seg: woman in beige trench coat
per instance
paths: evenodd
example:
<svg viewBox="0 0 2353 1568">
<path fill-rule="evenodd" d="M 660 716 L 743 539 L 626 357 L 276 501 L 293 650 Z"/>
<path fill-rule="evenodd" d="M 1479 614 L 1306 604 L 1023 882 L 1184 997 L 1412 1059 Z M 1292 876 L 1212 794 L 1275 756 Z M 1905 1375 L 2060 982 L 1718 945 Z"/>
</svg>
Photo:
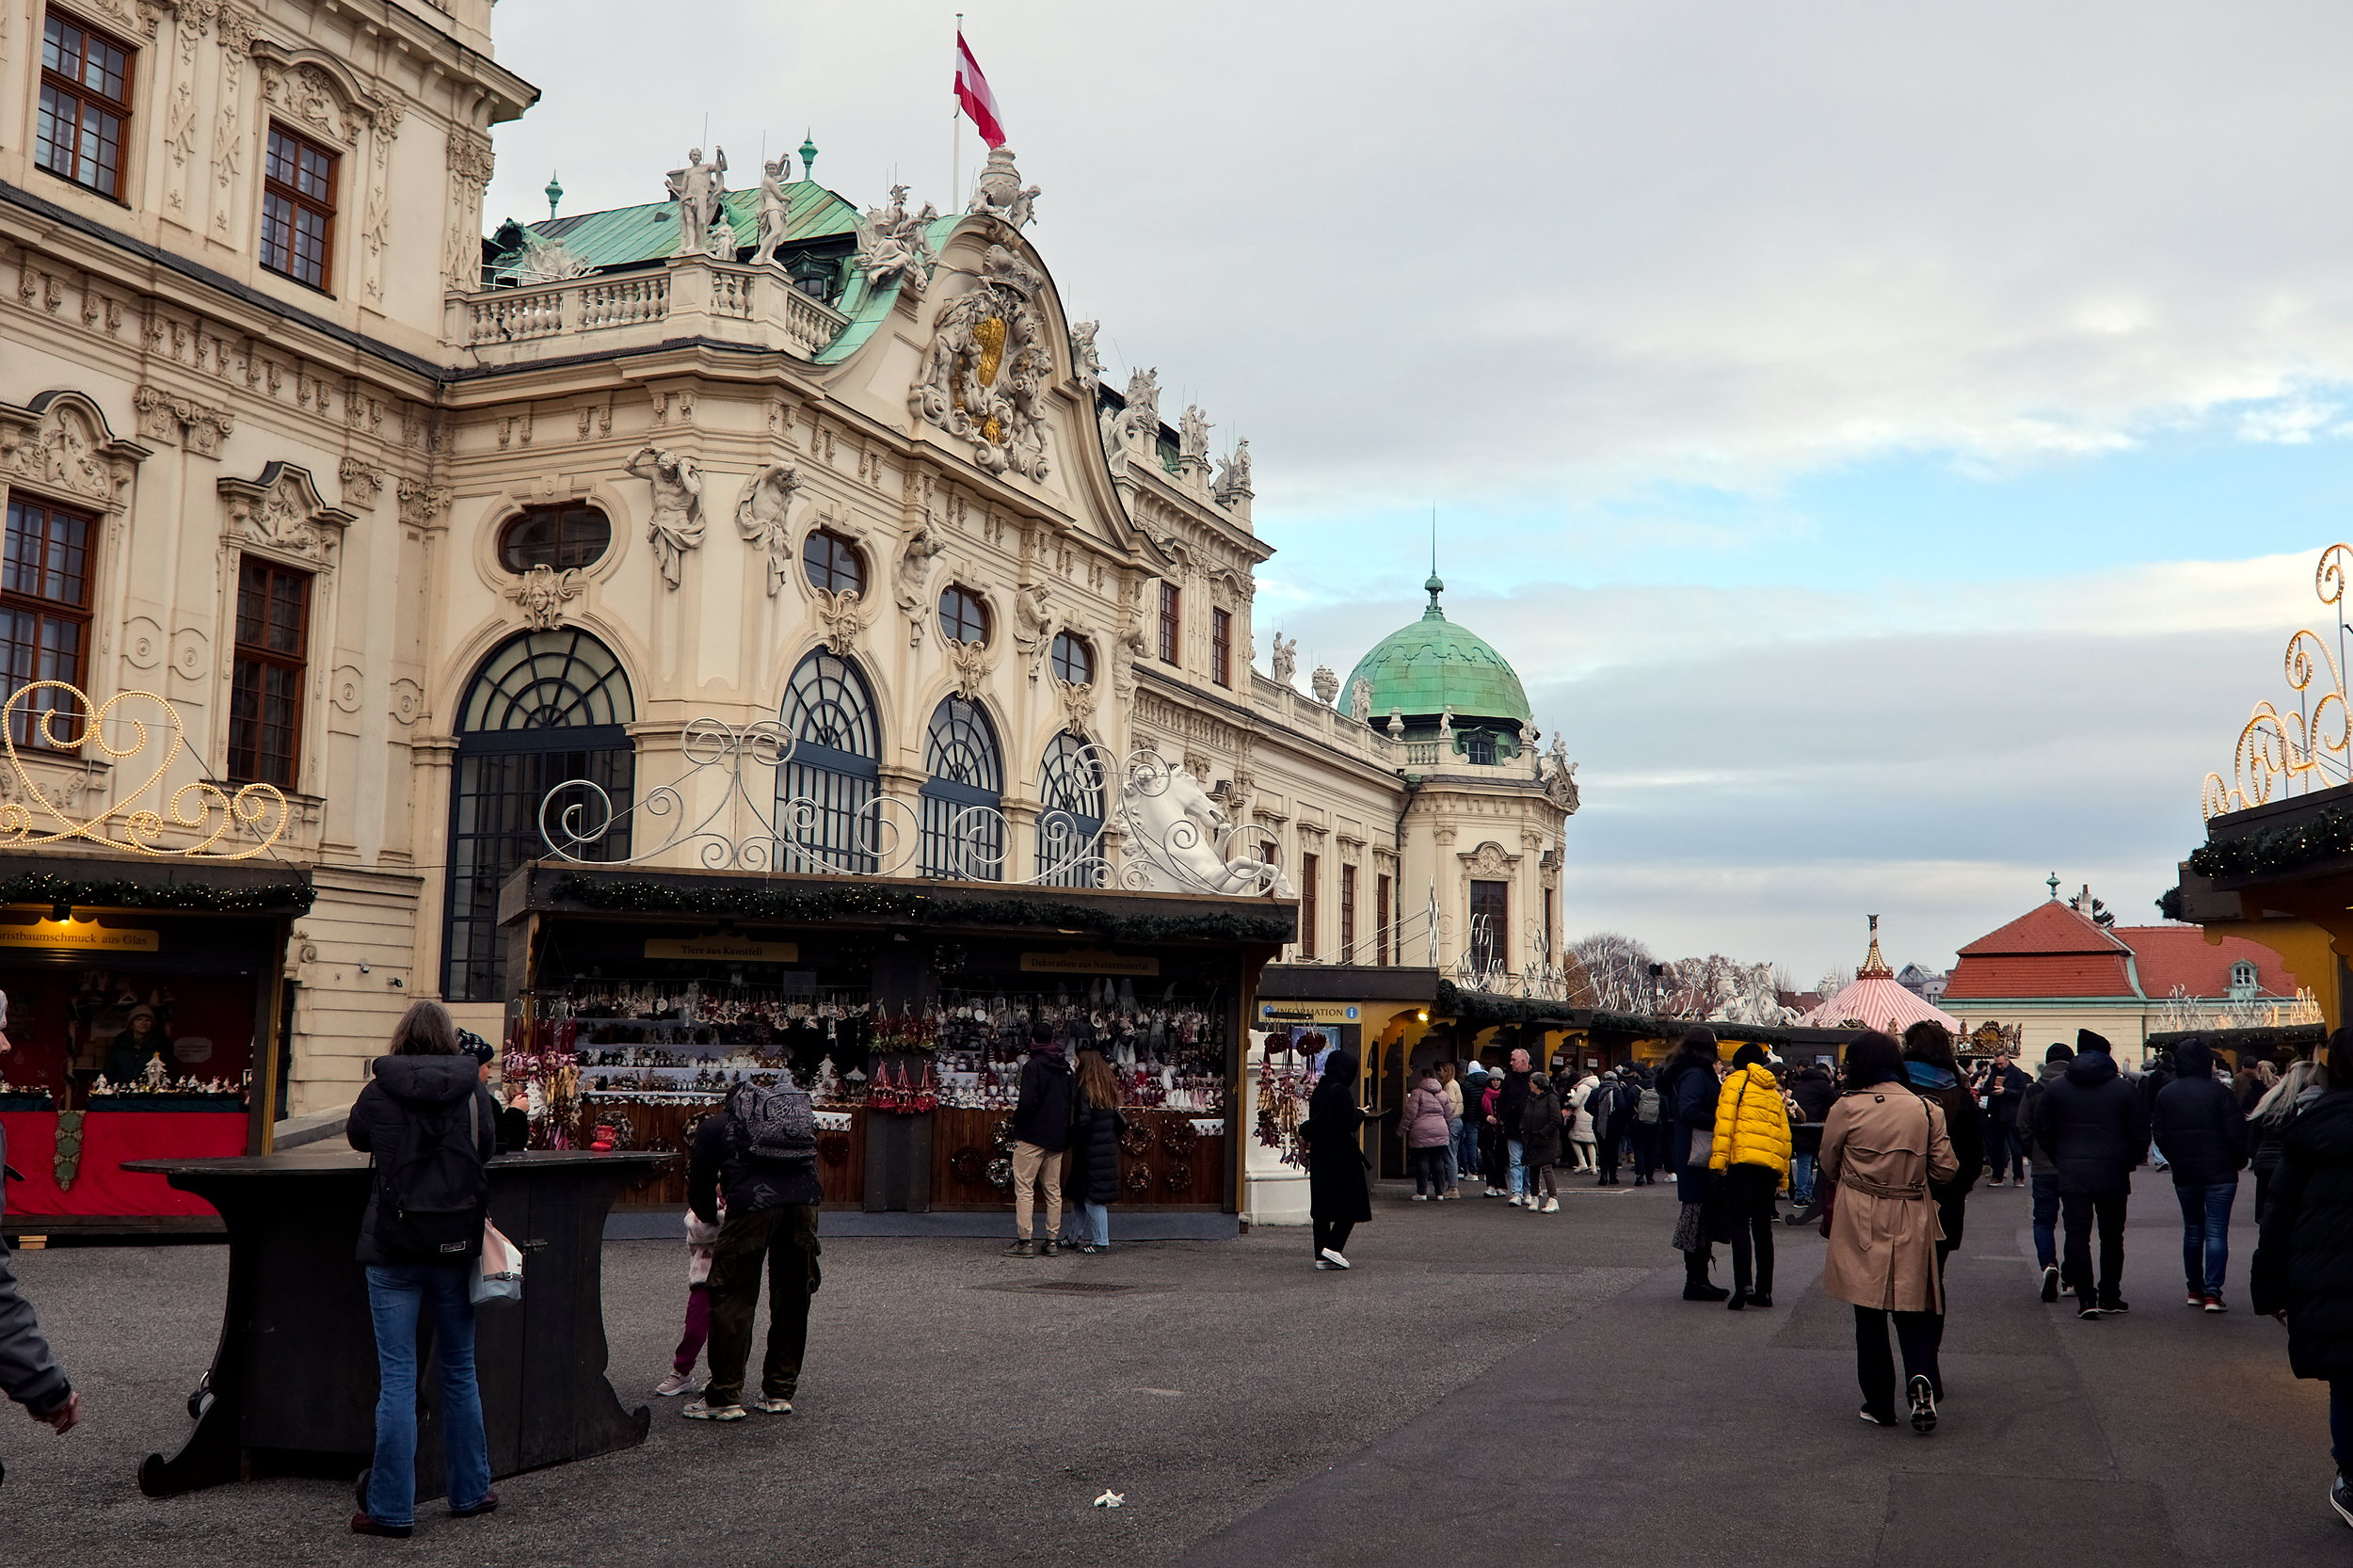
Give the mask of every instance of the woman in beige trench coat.
<svg viewBox="0 0 2353 1568">
<path fill-rule="evenodd" d="M 1822 1225 L 1829 1243 L 1822 1279 L 1826 1294 L 1854 1304 L 1863 1418 L 1880 1426 L 1896 1426 L 1894 1363 L 1887 1341 L 1891 1315 L 1901 1352 L 1912 1426 L 1921 1433 L 1933 1431 L 1942 1389 L 1935 1343 L 1944 1304 L 1934 1248 L 1942 1234 L 1929 1181 L 1950 1181 L 1958 1168 L 1940 1105 L 1913 1092 L 1905 1081 L 1900 1048 L 1892 1038 L 1875 1032 L 1858 1038 L 1846 1050 L 1844 1091 L 1825 1120 L 1819 1157 L 1819 1190 L 1831 1199 Z"/>
</svg>

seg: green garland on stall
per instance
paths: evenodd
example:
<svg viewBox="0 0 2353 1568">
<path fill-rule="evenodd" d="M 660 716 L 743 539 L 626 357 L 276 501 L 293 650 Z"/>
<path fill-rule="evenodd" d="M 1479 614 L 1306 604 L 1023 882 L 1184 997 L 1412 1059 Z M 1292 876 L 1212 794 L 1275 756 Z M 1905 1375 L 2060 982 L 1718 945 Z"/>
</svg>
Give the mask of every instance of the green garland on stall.
<svg viewBox="0 0 2353 1568">
<path fill-rule="evenodd" d="M 944 898 L 904 888 L 836 887 L 806 888 L 728 886 L 685 888 L 646 881 L 608 882 L 574 872 L 556 879 L 554 896 L 593 909 L 808 924 L 836 920 L 916 921 L 930 924 L 1080 928 L 1120 941 L 1147 942 L 1202 938 L 1271 944 L 1291 941 L 1296 934 L 1289 912 L 1217 912 L 1167 916 L 1128 914 L 1086 904 L 1012 898 L 978 899 Z"/>
<path fill-rule="evenodd" d="M 2332 806 L 2306 823 L 2206 844 L 2193 851 L 2187 861 L 2190 871 L 2210 877 L 2289 872 L 2320 860 L 2353 855 L 2353 809 Z"/>
<path fill-rule="evenodd" d="M 304 882 L 226 888 L 193 882 L 152 884 L 118 880 L 78 880 L 52 874 L 29 873 L 0 880 L 0 904 L 77 907 L 111 907 L 226 914 L 303 913 L 312 907 L 317 890 Z"/>
<path fill-rule="evenodd" d="M 2217 1050 L 2268 1052 L 2283 1046 L 2302 1052 L 2325 1044 L 2328 1032 L 2324 1024 L 2255 1027 L 2233 1029 L 2198 1029 L 2151 1033 L 2145 1044 L 2153 1049 L 2171 1048 L 2190 1039 L 2200 1039 Z"/>
</svg>

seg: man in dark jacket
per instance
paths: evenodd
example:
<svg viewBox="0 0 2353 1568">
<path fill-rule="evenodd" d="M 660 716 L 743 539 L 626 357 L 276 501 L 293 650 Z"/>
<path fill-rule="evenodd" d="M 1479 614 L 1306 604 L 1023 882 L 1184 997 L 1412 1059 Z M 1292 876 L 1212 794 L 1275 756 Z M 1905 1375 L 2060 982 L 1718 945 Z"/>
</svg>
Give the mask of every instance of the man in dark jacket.
<svg viewBox="0 0 2353 1568">
<path fill-rule="evenodd" d="M 1984 1144 L 1991 1170 L 1990 1187 L 2000 1187 L 2009 1177 L 2024 1185 L 2028 1175 L 2018 1119 L 2023 1098 L 2033 1080 L 2010 1060 L 2006 1048 L 1993 1058 L 1979 1080 L 1975 1092 L 1982 1098 L 1985 1116 Z"/>
<path fill-rule="evenodd" d="M 1822 1131 L 1831 1107 L 1835 1103 L 1839 1093 L 1830 1072 L 1818 1063 L 1798 1069 L 1790 1080 L 1787 1092 L 1804 1119 L 1792 1118 L 1792 1200 L 1798 1210 L 1787 1219 L 1790 1225 L 1812 1224 L 1819 1218 L 1816 1206 L 1815 1175 Z"/>
<path fill-rule="evenodd" d="M 40 1329 L 33 1307 L 22 1295 L 8 1264 L 6 1244 L 0 1242 L 0 1391 L 24 1407 L 34 1419 L 46 1423 L 61 1435 L 78 1422 L 81 1405 Z M 5 1132 L 0 1132 L 0 1169 L 5 1169 Z"/>
<path fill-rule="evenodd" d="M 2251 1113 L 2255 1105 L 2267 1091 L 2268 1085 L 2262 1075 L 2259 1064 L 2260 1054 L 2250 1049 L 2238 1053 L 2236 1071 L 2231 1081 L 2233 1096 L 2243 1114 Z"/>
<path fill-rule="evenodd" d="M 1063 1215 L 1062 1165 L 1068 1144 L 1072 1115 L 1072 1074 L 1050 1026 L 1041 1021 L 1032 1026 L 1031 1053 L 1022 1069 L 1014 1124 L 1015 1141 L 1012 1158 L 1016 1240 L 1006 1250 L 1009 1256 L 1058 1256 Z M 1048 1217 L 1042 1241 L 1032 1242 L 1033 1192 L 1042 1186 Z M 1302 1045 L 1321 1049 L 1321 1036 Z"/>
<path fill-rule="evenodd" d="M 2157 1094 L 2152 1123 L 2152 1139 L 2168 1159 L 2184 1220 L 2184 1255 L 2188 1304 L 2215 1314 L 2226 1311 L 2222 1294 L 2228 1252 L 2227 1233 L 2239 1177 L 2249 1156 L 2245 1116 L 2230 1088 L 2213 1075 L 2210 1048 L 2195 1038 L 2174 1049 L 2175 1080 Z"/>
<path fill-rule="evenodd" d="M 1526 1203 L 1529 1193 L 1524 1144 L 1519 1132 L 1530 1090 L 1532 1062 L 1527 1050 L 1514 1048 L 1509 1059 L 1509 1064 L 1497 1103 L 1495 1120 L 1505 1141 L 1507 1162 L 1506 1186 L 1511 1205 L 1518 1208 Z"/>
<path fill-rule="evenodd" d="M 2044 1303 L 2057 1303 L 2060 1292 L 2060 1272 L 2057 1240 L 2060 1202 L 2057 1167 L 2046 1147 L 2034 1137 L 2034 1127 L 2041 1098 L 2047 1085 L 2063 1076 L 2075 1052 L 2062 1042 L 2050 1045 L 2039 1077 L 2022 1096 L 2018 1122 L 2023 1146 L 2027 1159 L 2031 1190 L 2031 1228 L 2041 1273 L 2041 1297 Z"/>
<path fill-rule="evenodd" d="M 698 1222 L 719 1225 L 708 1284 L 710 1306 L 709 1379 L 700 1397 L 681 1408 L 685 1417 L 726 1422 L 744 1419 L 747 1409 L 790 1415 L 805 1353 L 809 1299 L 820 1284 L 818 1213 L 823 1195 L 817 1171 L 812 1121 L 807 1148 L 756 1144 L 749 1117 L 760 1095 L 807 1097 L 782 1074 L 774 1091 L 732 1091 L 722 1108 L 702 1117 L 689 1147 L 688 1203 Z M 769 1277 L 769 1327 L 760 1396 L 747 1401 L 743 1393 L 762 1272 Z"/>
<path fill-rule="evenodd" d="M 2065 1233 L 2064 1275 L 2078 1297 L 2078 1318 L 2089 1320 L 2130 1310 L 2120 1295 L 2131 1171 L 2147 1157 L 2149 1138 L 2148 1122 L 2138 1093 L 2119 1073 L 2108 1040 L 2084 1029 L 2078 1032 L 2076 1056 L 2057 1080 L 2042 1084 L 2034 1124 L 2036 1141 L 2046 1147 L 2056 1168 Z M 2096 1220 L 2100 1237 L 2099 1271 L 2095 1287 L 2089 1240 Z"/>
</svg>

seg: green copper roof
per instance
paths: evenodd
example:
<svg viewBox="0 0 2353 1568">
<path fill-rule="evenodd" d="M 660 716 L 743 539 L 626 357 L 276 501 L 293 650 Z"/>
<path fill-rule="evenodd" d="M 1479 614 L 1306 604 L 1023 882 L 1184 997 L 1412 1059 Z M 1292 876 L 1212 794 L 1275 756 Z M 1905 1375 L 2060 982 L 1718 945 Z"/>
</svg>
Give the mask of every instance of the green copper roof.
<svg viewBox="0 0 2353 1568">
<path fill-rule="evenodd" d="M 680 241 L 675 201 L 664 200 L 638 206 L 551 218 L 528 225 L 529 232 L 542 240 L 561 240 L 568 253 L 589 270 L 664 259 L 676 253 Z M 834 193 L 808 181 L 799 181 L 784 186 L 788 204 L 787 243 L 855 233 L 860 217 L 856 207 Z M 760 193 L 757 187 L 727 192 L 722 199 L 724 212 L 746 253 L 757 240 Z"/>
<path fill-rule="evenodd" d="M 1443 584 L 1434 573 L 1424 585 L 1432 600 L 1421 618 L 1385 638 L 1361 659 L 1342 691 L 1343 703 L 1359 677 L 1369 683 L 1371 723 L 1378 728 L 1395 709 L 1410 719 L 1435 716 L 1451 705 L 1459 721 L 1477 718 L 1518 724 L 1532 717 L 1520 680 L 1510 664 L 1484 639 L 1446 618 L 1438 602 Z"/>
</svg>

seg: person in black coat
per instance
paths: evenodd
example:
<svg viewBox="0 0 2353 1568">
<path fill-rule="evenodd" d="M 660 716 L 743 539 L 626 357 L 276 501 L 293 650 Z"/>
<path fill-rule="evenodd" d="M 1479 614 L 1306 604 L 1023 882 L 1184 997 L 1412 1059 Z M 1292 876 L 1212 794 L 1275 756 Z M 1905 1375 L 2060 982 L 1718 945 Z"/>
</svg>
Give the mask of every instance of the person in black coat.
<svg viewBox="0 0 2353 1568">
<path fill-rule="evenodd" d="M 1353 1226 L 1371 1218 L 1361 1128 L 1377 1114 L 1358 1108 L 1355 1094 L 1357 1061 L 1353 1053 L 1339 1048 L 1327 1056 L 1323 1072 L 1310 1096 L 1308 1116 L 1299 1128 L 1307 1155 L 1314 1257 L 1318 1270 L 1348 1270 L 1351 1266 L 1343 1252 Z"/>
<path fill-rule="evenodd" d="M 2249 1159 L 2246 1119 L 2230 1086 L 2213 1075 L 2211 1051 L 2203 1041 L 2195 1039 L 2175 1048 L 2175 1080 L 2161 1089 L 2153 1104 L 2151 1136 L 2169 1164 L 2184 1223 L 2184 1261 L 2188 1304 L 2217 1314 L 2226 1310 L 2222 1293 L 2228 1256 L 2228 1228 L 2241 1172 Z"/>
<path fill-rule="evenodd" d="M 1014 1126 L 1013 1170 L 1016 1240 L 1006 1250 L 1008 1256 L 1056 1256 L 1063 1216 L 1062 1167 L 1070 1134 L 1072 1090 L 1070 1068 L 1050 1026 L 1042 1021 L 1032 1025 L 1031 1052 L 1021 1070 Z M 1032 1244 L 1033 1192 L 1042 1187 L 1048 1215 L 1041 1242 Z"/>
<path fill-rule="evenodd" d="M 1603 1075 L 1594 1087 L 1587 1093 L 1584 1110 L 1592 1117 L 1597 1165 L 1596 1186 L 1619 1185 L 1620 1146 L 1627 1127 L 1632 1096 L 1619 1068 Z"/>
<path fill-rule="evenodd" d="M 1697 1027 L 1688 1032 L 1661 1073 L 1662 1109 L 1670 1158 L 1677 1176 L 1679 1210 L 1673 1244 L 1684 1254 L 1687 1278 L 1683 1297 L 1688 1301 L 1723 1303 L 1732 1292 L 1709 1282 L 1714 1234 L 1721 1223 L 1710 1201 L 1714 1192 L 1707 1156 L 1712 1142 L 1721 1080 L 1716 1070 L 1721 1057 L 1713 1031 Z M 1672 1078 L 1672 1093 L 1664 1092 Z"/>
<path fill-rule="evenodd" d="M 1082 1240 L 1074 1235 L 1073 1243 L 1081 1254 L 1094 1255 L 1109 1250 L 1109 1207 L 1120 1197 L 1119 1139 L 1128 1124 L 1120 1111 L 1117 1082 L 1100 1050 L 1090 1048 L 1079 1052 L 1069 1145 L 1070 1169 L 1065 1176 L 1065 1185 L 1080 1210 L 1073 1223 L 1074 1233 L 1081 1217 L 1088 1230 Z"/>
<path fill-rule="evenodd" d="M 2124 1232 L 2132 1170 L 2146 1159 L 2150 1132 L 2138 1092 L 2120 1075 L 2107 1039 L 2084 1029 L 2078 1032 L 2077 1054 L 2061 1076 L 2042 1086 L 2034 1112 L 2034 1139 L 2056 1167 L 2065 1237 L 2062 1283 L 2077 1294 L 2079 1318 L 2088 1320 L 2130 1309 L 2121 1296 Z M 2089 1239 L 2096 1221 L 2100 1238 L 2099 1272 L 2095 1286 Z"/>
<path fill-rule="evenodd" d="M 2011 1061 L 2005 1047 L 1988 1064 L 1977 1082 L 1976 1093 L 1983 1099 L 1984 1143 L 1992 1174 L 1988 1185 L 1995 1188 L 2013 1178 L 2019 1186 L 2026 1185 L 2027 1163 L 2018 1119 L 2023 1097 L 2034 1080 Z"/>
<path fill-rule="evenodd" d="M 2288 1328 L 2290 1367 L 2296 1376 L 2329 1383 L 2331 1438 L 2338 1472 L 2329 1498 L 2338 1515 L 2353 1525 L 2353 1031 L 2340 1030 L 2329 1039 L 2319 1096 L 2299 1111 L 2286 1136 L 2250 1272 L 2250 1291 L 2255 1310 L 2282 1319 Z"/>
</svg>

